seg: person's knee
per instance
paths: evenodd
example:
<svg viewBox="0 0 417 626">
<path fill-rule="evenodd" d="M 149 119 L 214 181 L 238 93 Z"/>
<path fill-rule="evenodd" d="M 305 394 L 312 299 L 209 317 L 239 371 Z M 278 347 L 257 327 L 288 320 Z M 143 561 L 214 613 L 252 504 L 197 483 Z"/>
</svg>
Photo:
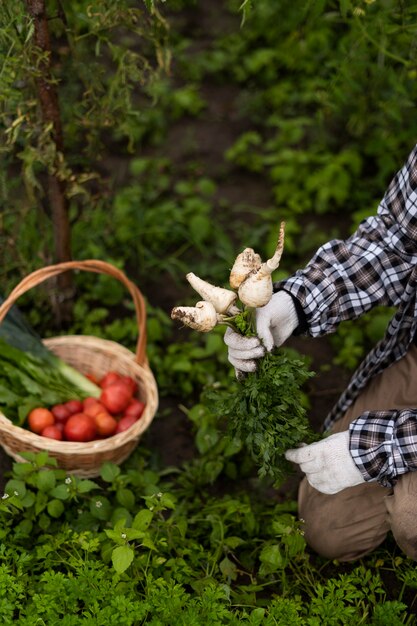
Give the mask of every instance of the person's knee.
<svg viewBox="0 0 417 626">
<path fill-rule="evenodd" d="M 340 517 L 334 515 L 334 509 L 330 503 L 323 503 L 323 500 L 319 508 L 304 511 L 303 516 L 304 537 L 308 545 L 314 552 L 327 559 L 342 561 L 352 561 L 360 558 L 374 549 L 375 545 L 374 541 L 368 542 L 364 541 L 364 537 L 359 535 L 355 537 L 344 525 L 342 519 L 342 524 L 340 524 Z"/>
<path fill-rule="evenodd" d="M 403 475 L 398 479 L 393 491 L 393 494 L 387 497 L 385 502 L 389 517 L 389 523 L 391 531 L 398 545 L 409 558 L 417 561 L 417 472 L 410 472 Z"/>
<path fill-rule="evenodd" d="M 417 503 L 413 500 L 407 501 L 401 500 L 394 503 L 390 511 L 390 522 L 391 530 L 396 542 L 403 552 L 410 558 L 417 561 Z"/>
<path fill-rule="evenodd" d="M 331 496 L 322 494 L 311 487 L 305 480 L 300 484 L 299 499 L 299 514 L 303 522 L 305 538 L 308 545 L 317 553 L 327 559 L 336 559 L 340 561 L 352 561 L 360 558 L 369 553 L 379 545 L 385 539 L 388 529 L 386 510 L 382 502 L 382 497 L 376 497 L 375 490 L 371 490 L 373 495 L 369 498 L 369 490 L 363 494 L 358 486 Z"/>
<path fill-rule="evenodd" d="M 349 549 L 343 536 L 344 533 L 328 524 L 323 525 L 323 520 L 321 516 L 316 516 L 312 514 L 305 513 L 305 518 L 303 518 L 304 533 L 305 539 L 308 545 L 314 552 L 327 559 L 336 559 L 342 561 L 349 560 Z"/>
</svg>

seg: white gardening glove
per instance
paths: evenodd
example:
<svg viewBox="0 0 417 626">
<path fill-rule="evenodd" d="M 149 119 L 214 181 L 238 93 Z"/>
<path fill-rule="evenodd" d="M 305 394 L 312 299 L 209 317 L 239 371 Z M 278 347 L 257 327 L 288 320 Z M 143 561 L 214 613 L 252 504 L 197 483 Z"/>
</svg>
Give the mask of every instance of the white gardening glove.
<svg viewBox="0 0 417 626">
<path fill-rule="evenodd" d="M 256 360 L 264 355 L 266 351 L 271 351 L 274 347 L 278 347 L 286 341 L 298 325 L 299 321 L 292 297 L 283 290 L 273 294 L 269 302 L 264 306 L 256 309 L 255 318 L 257 337 L 245 337 L 229 328 L 225 331 L 224 340 L 228 348 L 228 359 L 235 368 L 236 372 L 252 372 L 256 370 Z"/>
<path fill-rule="evenodd" d="M 289 460 L 299 464 L 301 469 L 306 475 L 307 480 L 312 487 L 325 494 L 334 494 L 346 488 L 355 486 L 366 481 L 355 464 L 349 450 L 349 431 L 344 431 L 328 437 L 318 442 L 295 449 L 289 449 L 284 456 Z"/>
</svg>

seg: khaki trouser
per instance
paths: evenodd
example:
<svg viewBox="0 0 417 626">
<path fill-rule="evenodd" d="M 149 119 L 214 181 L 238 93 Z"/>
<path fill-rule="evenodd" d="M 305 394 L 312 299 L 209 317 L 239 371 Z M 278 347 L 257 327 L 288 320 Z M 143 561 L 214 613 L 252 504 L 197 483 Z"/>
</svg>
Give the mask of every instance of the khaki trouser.
<svg viewBox="0 0 417 626">
<path fill-rule="evenodd" d="M 305 478 L 301 482 L 299 490 L 299 515 L 305 522 L 305 536 L 308 544 L 318 553 L 327 558 L 349 561 L 357 559 L 370 552 L 383 542 L 388 532 L 391 531 L 397 543 L 407 556 L 417 561 L 417 472 L 410 472 L 399 477 L 393 489 L 384 488 L 376 483 L 366 483 L 346 489 L 334 495 L 322 494 L 309 485 Z M 347 429 L 350 422 L 367 410 L 384 410 L 417 407 L 417 347 L 412 345 L 405 357 L 384 371 L 372 380 L 342 418 L 335 423 L 332 429 L 334 433 Z"/>
</svg>

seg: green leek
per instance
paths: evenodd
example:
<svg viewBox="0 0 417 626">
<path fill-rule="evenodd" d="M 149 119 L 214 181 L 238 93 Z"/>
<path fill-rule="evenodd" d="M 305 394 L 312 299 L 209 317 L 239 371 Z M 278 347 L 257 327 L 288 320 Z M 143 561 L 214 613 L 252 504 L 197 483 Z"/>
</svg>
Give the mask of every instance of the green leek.
<svg viewBox="0 0 417 626">
<path fill-rule="evenodd" d="M 11 420 L 21 423 L 29 411 L 36 406 L 48 406 L 76 398 L 82 399 L 88 396 L 99 397 L 101 389 L 79 372 L 48 350 L 40 338 L 26 320 L 19 310 L 14 305 L 0 325 L 0 407 Z"/>
</svg>

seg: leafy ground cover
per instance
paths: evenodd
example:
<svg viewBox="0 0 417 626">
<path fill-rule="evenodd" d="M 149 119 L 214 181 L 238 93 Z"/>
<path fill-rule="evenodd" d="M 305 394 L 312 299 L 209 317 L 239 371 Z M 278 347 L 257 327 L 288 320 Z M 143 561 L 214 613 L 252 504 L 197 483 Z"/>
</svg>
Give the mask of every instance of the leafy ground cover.
<svg viewBox="0 0 417 626">
<path fill-rule="evenodd" d="M 1 531 L 0 603 L 4 624 L 51 624 L 59 620 L 66 624 L 180 624 L 194 626 L 201 624 L 341 624 L 413 624 L 406 602 L 415 599 L 416 576 L 414 569 L 391 547 L 377 553 L 372 558 L 348 568 L 335 565 L 330 569 L 306 552 L 301 523 L 295 519 L 295 502 L 280 502 L 252 483 L 252 489 L 237 489 L 232 477 L 238 470 L 242 479 L 242 465 L 235 464 L 236 450 L 212 439 L 208 448 L 206 430 L 202 455 L 181 469 L 166 467 L 158 471 L 148 453 L 142 447 L 122 469 L 112 464 L 104 464 L 99 480 L 79 479 L 53 467 L 44 454 L 27 455 L 27 462 L 15 464 L 0 503 Z M 231 488 L 213 489 L 213 474 L 220 476 L 223 470 L 228 474 Z M 393 588 L 387 576 L 393 576 L 396 584 Z"/>
<path fill-rule="evenodd" d="M 388 625 L 415 623 L 417 577 L 414 563 L 405 558 L 390 539 L 371 556 L 349 565 L 325 561 L 308 551 L 296 513 L 296 475 L 275 489 L 258 472 L 240 443 L 225 437 L 225 423 L 209 412 L 204 393 L 233 388 L 235 378 L 227 360 L 220 330 L 205 337 L 175 327 L 169 318 L 171 307 L 195 297 L 184 286 L 183 274 L 189 270 L 220 284 L 240 248 L 251 245 L 265 256 L 272 250 L 279 221 L 287 222 L 286 250 L 277 278 L 300 267 L 322 241 L 349 233 L 361 218 L 374 212 L 390 178 L 406 157 L 416 137 L 415 7 L 395 2 L 317 2 L 257 0 L 243 21 L 238 2 L 176 1 L 162 5 L 157 41 L 167 38 L 172 56 L 170 72 L 162 71 L 136 89 L 138 51 L 146 55 L 124 20 L 114 34 L 111 21 L 123 14 L 123 3 L 103 3 L 92 13 L 82 0 L 72 3 L 66 19 L 77 26 L 72 43 L 66 42 L 61 21 L 53 21 L 69 163 L 75 178 L 70 201 L 74 258 L 101 258 L 121 267 L 142 288 L 148 303 L 148 356 L 160 390 L 160 410 L 136 452 L 120 469 L 108 464 L 94 481 L 67 476 L 42 454 L 17 465 L 3 455 L 0 539 L 0 607 L 5 623 L 30 624 L 171 624 Z M 24 83 L 12 83 L 13 90 L 2 95 L 2 131 L 10 127 L 1 176 L 0 278 L 5 293 L 26 273 L 51 261 L 52 227 L 38 183 L 49 155 L 47 140 L 25 121 L 13 126 L 4 97 L 20 98 Z M 289 347 L 317 373 L 304 387 L 304 403 L 316 431 L 360 359 L 381 334 L 391 312 L 379 309 L 357 322 L 344 324 L 332 338 L 290 340 Z M 72 324 L 64 328 L 55 328 L 48 292 L 42 288 L 22 299 L 21 305 L 40 334 L 74 333 L 97 335 L 133 348 L 137 332 L 127 294 L 111 278 L 77 275 Z M 86 108 L 72 106 L 80 92 L 79 69 L 91 97 Z M 4 76 L 13 50 L 2 41 Z M 67 50 L 80 41 L 74 65 Z M 100 54 L 110 37 L 111 53 Z M 20 133 L 31 129 L 30 140 Z M 27 99 L 29 113 L 35 105 Z"/>
</svg>

